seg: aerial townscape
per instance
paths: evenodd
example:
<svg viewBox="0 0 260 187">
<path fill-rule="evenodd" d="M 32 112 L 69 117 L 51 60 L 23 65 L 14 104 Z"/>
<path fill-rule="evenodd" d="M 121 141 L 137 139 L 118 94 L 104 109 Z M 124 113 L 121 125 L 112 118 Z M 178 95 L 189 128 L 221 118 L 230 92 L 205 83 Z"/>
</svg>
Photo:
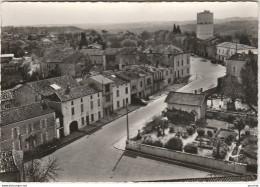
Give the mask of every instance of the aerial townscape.
<svg viewBox="0 0 260 187">
<path fill-rule="evenodd" d="M 212 181 L 255 181 L 257 176 L 258 102 L 258 34 L 257 18 L 244 18 L 214 19 L 214 13 L 210 10 L 202 10 L 193 15 L 195 22 L 166 22 L 160 25 L 138 25 L 120 29 L 120 25 L 115 28 L 106 25 L 90 28 L 75 26 L 3 26 L 1 32 L 1 96 L 0 181 L 11 182 L 121 182 L 170 181 L 189 182 Z"/>
</svg>

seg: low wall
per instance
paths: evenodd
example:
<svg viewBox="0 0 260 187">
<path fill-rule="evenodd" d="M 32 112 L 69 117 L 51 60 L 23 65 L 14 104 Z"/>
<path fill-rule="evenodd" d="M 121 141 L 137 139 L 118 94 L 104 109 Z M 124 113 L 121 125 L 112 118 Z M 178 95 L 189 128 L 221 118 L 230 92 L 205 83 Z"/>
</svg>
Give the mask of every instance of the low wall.
<svg viewBox="0 0 260 187">
<path fill-rule="evenodd" d="M 247 166 L 246 164 L 227 161 L 218 160 L 213 158 L 199 156 L 192 154 L 176 151 L 171 150 L 163 148 L 146 145 L 143 144 L 139 144 L 135 142 L 129 141 L 126 148 L 136 150 L 141 152 L 144 153 L 160 157 L 162 157 L 179 161 L 193 164 L 209 168 L 225 171 L 240 174 L 247 174 L 246 170 Z"/>
<path fill-rule="evenodd" d="M 255 115 L 250 115 L 237 112 L 223 111 L 212 110 L 208 108 L 207 111 L 207 115 L 210 114 L 211 114 L 215 117 L 228 118 L 229 115 L 236 117 L 251 117 L 256 119 L 257 121 L 257 116 Z"/>
</svg>

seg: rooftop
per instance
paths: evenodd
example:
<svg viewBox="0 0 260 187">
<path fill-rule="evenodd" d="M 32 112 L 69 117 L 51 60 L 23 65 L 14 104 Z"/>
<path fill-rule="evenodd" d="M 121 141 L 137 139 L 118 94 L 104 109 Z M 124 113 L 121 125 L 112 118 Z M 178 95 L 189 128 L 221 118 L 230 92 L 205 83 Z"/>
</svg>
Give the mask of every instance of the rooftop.
<svg viewBox="0 0 260 187">
<path fill-rule="evenodd" d="M 160 44 L 162 45 L 158 45 L 150 46 L 143 51 L 143 53 L 152 53 L 167 54 L 175 54 L 183 52 L 181 49 L 173 45 L 166 45 Z"/>
<path fill-rule="evenodd" d="M 105 55 L 116 55 L 120 50 L 120 48 L 107 48 L 104 52 Z"/>
<path fill-rule="evenodd" d="M 1 114 L 1 124 L 0 126 L 3 126 L 26 120 L 33 118 L 51 113 L 55 112 L 54 111 L 41 103 L 34 103 L 32 104 L 26 105 L 11 109 L 6 111 L 2 111 Z"/>
<path fill-rule="evenodd" d="M 82 49 L 81 51 L 84 55 L 95 56 L 100 56 L 104 55 L 105 50 L 104 52 L 104 50 L 96 49 Z"/>
<path fill-rule="evenodd" d="M 217 47 L 221 47 L 235 49 L 237 48 L 237 50 L 252 49 L 257 49 L 254 47 L 242 44 L 228 42 L 224 42 L 219 44 L 218 43 Z"/>
<path fill-rule="evenodd" d="M 37 92 L 41 94 L 41 95 L 48 96 L 54 93 L 55 92 L 57 87 L 59 87 L 62 89 L 66 89 L 68 84 L 72 87 L 79 85 L 79 84 L 76 80 L 69 76 L 64 75 L 64 76 L 57 77 L 48 79 L 46 79 L 38 81 L 26 83 L 29 86 Z"/>
<path fill-rule="evenodd" d="M 11 89 L 7 90 L 1 91 L 1 96 L 0 94 L 1 102 L 6 101 L 13 100 L 14 98 L 13 89 Z"/>
<path fill-rule="evenodd" d="M 188 105 L 197 106 L 201 106 L 205 98 L 205 96 L 204 94 L 200 94 L 186 93 L 170 91 L 165 101 L 166 103 L 173 104 Z"/>
<path fill-rule="evenodd" d="M 102 84 L 105 84 L 112 83 L 114 82 L 110 79 L 109 79 L 106 77 L 102 75 L 97 75 L 90 77 L 90 78 Z"/>
<path fill-rule="evenodd" d="M 103 71 L 105 72 L 101 73 L 109 79 L 113 81 L 115 85 L 122 85 L 128 83 L 129 81 L 124 80 L 126 79 L 121 78 L 113 72 L 111 71 Z"/>
<path fill-rule="evenodd" d="M 228 60 L 239 61 L 247 61 L 250 57 L 250 55 L 248 54 L 244 54 L 246 53 L 242 54 L 244 53 L 240 54 L 242 53 L 235 53 L 235 54 L 231 56 Z M 257 55 L 255 54 L 253 54 L 254 58 L 257 58 Z"/>
<path fill-rule="evenodd" d="M 85 58 L 84 54 L 81 52 L 77 51 L 72 54 L 66 57 L 62 62 L 62 63 L 67 64 L 76 64 L 81 58 Z"/>
<path fill-rule="evenodd" d="M 59 90 L 56 92 L 55 92 L 60 100 L 60 101 L 64 102 L 79 98 L 83 97 L 84 96 L 90 95 L 102 91 L 93 88 L 86 84 L 71 88 L 70 89 L 69 91 L 65 90 Z"/>
</svg>

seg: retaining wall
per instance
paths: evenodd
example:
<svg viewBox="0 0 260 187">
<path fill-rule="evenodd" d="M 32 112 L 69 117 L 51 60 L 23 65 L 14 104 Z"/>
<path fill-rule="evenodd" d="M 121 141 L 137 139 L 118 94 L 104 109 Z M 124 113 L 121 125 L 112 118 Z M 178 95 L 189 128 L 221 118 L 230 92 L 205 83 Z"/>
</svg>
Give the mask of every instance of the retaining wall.
<svg viewBox="0 0 260 187">
<path fill-rule="evenodd" d="M 208 157 L 204 157 L 192 154 L 176 151 L 171 150 L 163 148 L 146 145 L 142 144 L 138 144 L 138 143 L 133 141 L 129 141 L 126 147 L 129 149 L 140 151 L 140 152 L 160 157 L 162 157 L 179 161 L 193 164 L 209 168 L 225 171 L 240 174 L 248 174 L 246 171 L 247 165 L 242 163 L 238 163 L 227 161 L 218 160 L 213 158 Z"/>
</svg>

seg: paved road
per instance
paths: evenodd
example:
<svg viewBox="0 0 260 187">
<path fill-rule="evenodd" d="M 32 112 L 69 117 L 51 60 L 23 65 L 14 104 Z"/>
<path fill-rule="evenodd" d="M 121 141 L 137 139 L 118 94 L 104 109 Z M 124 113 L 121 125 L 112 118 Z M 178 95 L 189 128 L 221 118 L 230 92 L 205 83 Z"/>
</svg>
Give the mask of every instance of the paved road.
<svg viewBox="0 0 260 187">
<path fill-rule="evenodd" d="M 114 145 L 121 140 L 125 138 L 126 130 L 126 118 L 125 116 L 105 126 L 100 130 L 93 134 L 82 138 L 58 150 L 54 153 L 52 155 L 57 157 L 59 163 L 64 170 L 61 177 L 60 181 L 67 182 L 98 182 L 121 181 L 139 181 L 154 180 L 193 177 L 204 177 L 210 174 L 209 172 L 189 168 L 165 162 L 144 157 L 139 155 L 124 153 L 124 151 L 114 148 Z M 137 129 L 142 127 L 145 122 L 150 120 L 153 116 L 158 115 L 164 110 L 166 106 L 164 102 L 166 95 L 155 100 L 145 107 L 143 107 L 129 114 L 130 131 L 133 136 L 136 133 Z M 212 76 L 208 75 L 211 71 L 207 67 L 212 68 L 210 63 L 199 62 L 196 60 L 191 61 L 193 70 L 191 72 L 196 72 L 200 68 L 206 72 L 199 72 L 200 77 L 196 80 L 183 88 L 182 91 L 191 91 L 195 87 L 205 85 L 204 83 L 200 83 L 200 81 L 204 82 L 207 77 L 213 80 Z M 216 71 L 220 72 L 220 68 L 216 67 Z M 203 67 L 201 68 L 201 63 L 203 63 Z"/>
</svg>

